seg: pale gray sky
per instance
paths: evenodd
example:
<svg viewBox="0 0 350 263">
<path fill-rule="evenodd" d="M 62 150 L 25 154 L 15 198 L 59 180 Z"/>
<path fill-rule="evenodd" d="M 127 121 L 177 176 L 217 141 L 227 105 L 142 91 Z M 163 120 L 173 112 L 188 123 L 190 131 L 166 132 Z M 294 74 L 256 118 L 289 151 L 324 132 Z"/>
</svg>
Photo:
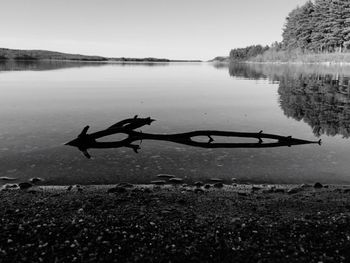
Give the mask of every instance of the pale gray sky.
<svg viewBox="0 0 350 263">
<path fill-rule="evenodd" d="M 281 41 L 281 31 L 287 14 L 298 5 L 304 4 L 307 0 L 158 0 L 0 0 L 0 47 L 27 49 L 43 49 L 74 53 L 119 57 L 162 57 L 174 59 L 198 59 L 207 60 L 220 55 L 228 55 L 231 48 L 242 47 L 254 44 L 269 44 L 276 40 Z"/>
</svg>

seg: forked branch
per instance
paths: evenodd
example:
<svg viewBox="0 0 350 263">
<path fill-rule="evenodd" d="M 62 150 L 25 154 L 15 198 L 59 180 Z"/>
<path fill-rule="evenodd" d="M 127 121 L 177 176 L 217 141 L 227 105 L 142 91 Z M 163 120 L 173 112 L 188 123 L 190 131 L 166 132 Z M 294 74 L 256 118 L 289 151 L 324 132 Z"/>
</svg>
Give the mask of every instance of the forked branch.
<svg viewBox="0 0 350 263">
<path fill-rule="evenodd" d="M 312 141 L 297 139 L 290 136 L 283 136 L 272 134 L 263 133 L 262 131 L 256 133 L 227 131 L 207 130 L 202 130 L 183 133 L 171 134 L 155 134 L 145 133 L 135 130 L 149 124 L 156 120 L 149 118 L 140 118 L 136 115 L 134 118 L 126 119 L 115 124 L 104 130 L 89 134 L 86 134 L 90 126 L 86 126 L 78 136 L 77 138 L 65 144 L 78 148 L 87 158 L 91 158 L 87 150 L 91 148 L 101 149 L 102 148 L 114 148 L 127 147 L 132 149 L 136 154 L 140 148 L 140 145 L 133 144 L 135 141 L 150 140 L 168 141 L 185 145 L 204 148 L 266 148 L 298 145 L 307 144 L 321 144 L 321 140 L 317 141 Z M 229 137 L 254 138 L 258 140 L 256 143 L 215 143 L 213 136 L 220 137 Z M 119 141 L 107 142 L 98 142 L 97 139 L 114 134 L 118 134 L 119 133 L 128 135 L 127 138 Z M 198 137 L 203 136 L 208 137 L 208 142 L 200 142 L 193 140 L 194 137 Z M 263 139 L 275 140 L 275 142 L 264 143 Z"/>
</svg>

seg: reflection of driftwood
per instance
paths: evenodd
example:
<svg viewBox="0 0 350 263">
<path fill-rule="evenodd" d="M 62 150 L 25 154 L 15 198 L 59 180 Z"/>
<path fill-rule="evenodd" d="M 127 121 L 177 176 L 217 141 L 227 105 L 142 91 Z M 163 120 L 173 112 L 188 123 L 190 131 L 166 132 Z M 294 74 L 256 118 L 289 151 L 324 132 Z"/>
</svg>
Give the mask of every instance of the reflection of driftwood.
<svg viewBox="0 0 350 263">
<path fill-rule="evenodd" d="M 154 120 L 149 117 L 147 118 L 139 118 L 136 116 L 133 118 L 123 120 L 104 130 L 98 132 L 87 134 L 89 126 L 86 126 L 77 138 L 65 144 L 76 147 L 88 158 L 90 158 L 90 156 L 86 149 L 95 148 L 101 149 L 104 148 L 112 148 L 127 147 L 133 149 L 136 153 L 140 149 L 140 145 L 132 144 L 136 141 L 149 140 L 155 140 L 168 141 L 191 146 L 205 148 L 265 148 L 287 146 L 316 143 L 320 144 L 322 140 L 316 141 L 310 141 L 297 139 L 287 136 L 288 137 L 271 134 L 266 134 L 261 131 L 257 133 L 252 133 L 225 131 L 205 130 L 174 134 L 152 134 L 135 131 L 137 129 L 146 125 L 150 125 Z M 259 141 L 255 143 L 215 143 L 212 136 L 227 137 L 255 138 Z M 102 137 L 108 136 L 115 134 L 125 134 L 129 136 L 121 141 L 109 142 L 99 142 L 95 140 Z M 208 142 L 202 142 L 194 141 L 192 138 L 202 136 L 208 137 Z M 276 142 L 263 143 L 263 139 L 269 139 L 276 140 Z"/>
</svg>

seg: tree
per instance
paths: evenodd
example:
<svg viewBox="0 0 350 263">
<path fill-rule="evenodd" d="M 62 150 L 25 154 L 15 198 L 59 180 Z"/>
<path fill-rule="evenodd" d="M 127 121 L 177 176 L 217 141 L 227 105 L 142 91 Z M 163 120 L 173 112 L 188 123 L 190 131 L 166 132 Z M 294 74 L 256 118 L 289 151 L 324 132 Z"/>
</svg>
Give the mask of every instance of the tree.
<svg viewBox="0 0 350 263">
<path fill-rule="evenodd" d="M 298 47 L 304 50 L 310 49 L 312 44 L 312 34 L 314 26 L 313 25 L 313 16 L 315 9 L 314 4 L 310 1 L 309 0 L 306 4 L 301 7 L 297 17 L 298 21 L 297 25 L 296 32 L 297 43 Z"/>
<path fill-rule="evenodd" d="M 297 40 L 298 17 L 300 12 L 300 8 L 298 7 L 297 7 L 289 13 L 288 17 L 286 18 L 286 22 L 283 31 L 282 35 L 283 37 L 283 45 L 286 50 L 295 49 L 298 47 Z"/>
</svg>

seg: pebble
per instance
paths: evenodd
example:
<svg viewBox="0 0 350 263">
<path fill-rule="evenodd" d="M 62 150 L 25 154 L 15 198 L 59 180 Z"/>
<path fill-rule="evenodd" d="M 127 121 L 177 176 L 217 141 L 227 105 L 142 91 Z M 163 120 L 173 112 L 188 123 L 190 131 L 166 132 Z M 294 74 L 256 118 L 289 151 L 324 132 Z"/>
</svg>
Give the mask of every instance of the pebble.
<svg viewBox="0 0 350 263">
<path fill-rule="evenodd" d="M 35 178 L 32 178 L 28 181 L 34 184 L 44 181 L 44 179 L 37 177 L 33 177 Z"/>
<path fill-rule="evenodd" d="M 0 177 L 0 180 L 5 181 L 13 181 L 18 179 L 13 177 L 8 177 L 4 176 L 2 177 Z"/>
<path fill-rule="evenodd" d="M 31 183 L 25 182 L 21 182 L 23 183 L 19 183 L 18 185 L 21 190 L 25 190 L 31 188 L 33 185 Z"/>
<path fill-rule="evenodd" d="M 123 187 L 117 186 L 116 187 L 108 189 L 107 192 L 108 193 L 123 193 L 127 192 L 127 189 Z"/>
<path fill-rule="evenodd" d="M 217 184 L 216 182 L 213 186 L 216 188 L 223 188 L 224 184 L 223 186 L 223 183 L 219 182 Z"/>
<path fill-rule="evenodd" d="M 174 177 L 174 178 L 169 179 L 169 182 L 176 184 L 178 184 L 183 183 L 183 179 L 181 178 Z"/>
<path fill-rule="evenodd" d="M 287 191 L 288 194 L 295 194 L 303 190 L 302 188 L 294 187 L 296 188 L 292 188 Z"/>
<path fill-rule="evenodd" d="M 198 181 L 193 184 L 197 187 L 200 187 L 204 185 L 203 182 L 199 181 Z"/>
<path fill-rule="evenodd" d="M 204 190 L 200 188 L 196 188 L 195 190 L 194 188 L 194 193 L 204 193 Z"/>
<path fill-rule="evenodd" d="M 223 180 L 219 178 L 210 178 L 209 180 L 212 182 L 222 182 Z"/>
<path fill-rule="evenodd" d="M 323 188 L 323 185 L 321 183 L 317 182 L 314 184 L 314 188 L 318 189 Z"/>
<path fill-rule="evenodd" d="M 167 182 L 164 180 L 155 180 L 150 182 L 152 183 L 150 184 L 159 185 L 163 185 Z"/>
<path fill-rule="evenodd" d="M 158 174 L 157 177 L 160 178 L 168 179 L 175 178 L 175 176 L 174 175 L 166 174 Z"/>
</svg>

